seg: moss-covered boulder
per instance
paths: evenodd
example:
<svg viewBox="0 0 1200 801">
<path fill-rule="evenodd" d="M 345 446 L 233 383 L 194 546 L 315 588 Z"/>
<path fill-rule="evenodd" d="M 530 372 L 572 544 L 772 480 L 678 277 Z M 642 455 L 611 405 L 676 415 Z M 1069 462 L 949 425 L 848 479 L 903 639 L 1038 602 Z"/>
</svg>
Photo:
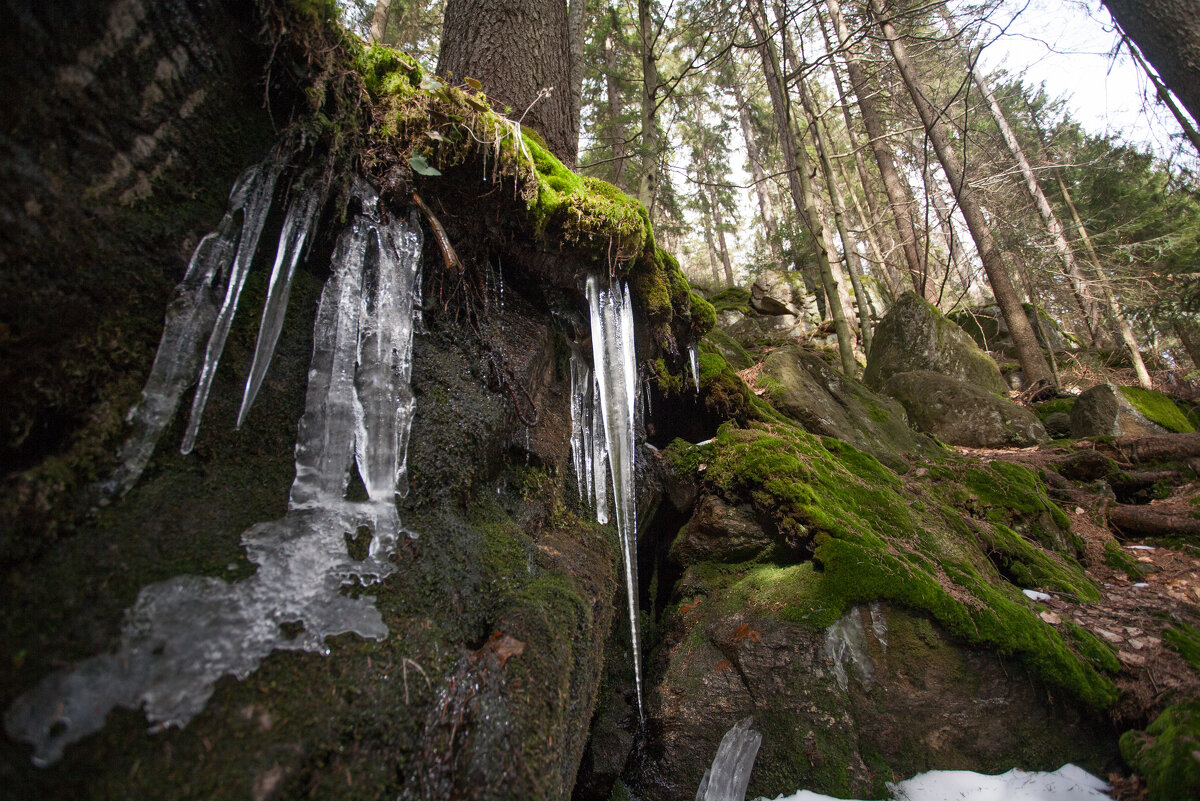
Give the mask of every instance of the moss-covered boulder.
<svg viewBox="0 0 1200 801">
<path fill-rule="evenodd" d="M 646 799 L 678 798 L 694 790 L 728 726 L 749 714 L 764 736 L 748 794 L 769 797 L 801 787 L 842 796 L 871 797 L 893 778 L 936 767 L 1005 770 L 1014 766 L 1051 768 L 1071 759 L 1099 769 L 1113 753 L 1113 742 L 1092 712 L 1113 702 L 1116 691 L 1101 671 L 1112 668 L 1112 658 L 1093 664 L 1094 637 L 1049 626 L 1018 587 L 1037 586 L 1094 600 L 1098 591 L 1067 551 L 1025 535 L 1050 504 L 1035 474 L 1024 468 L 982 470 L 978 488 L 969 475 L 949 467 L 930 468 L 918 494 L 872 457 L 836 439 L 814 437 L 783 421 L 739 428 L 726 424 L 713 442 L 699 447 L 678 443 L 666 451 L 675 469 L 695 475 L 702 493 L 694 520 L 710 541 L 721 541 L 708 508 L 737 509 L 733 522 L 750 520 L 771 539 L 757 553 L 692 549 L 662 623 L 662 642 L 649 661 L 650 761 L 631 776 Z"/>
<path fill-rule="evenodd" d="M 1170 396 L 1161 392 L 1128 386 L 1120 386 L 1119 390 L 1132 407 L 1147 419 L 1173 433 L 1192 433 L 1196 431 L 1195 425 L 1180 405 Z"/>
<path fill-rule="evenodd" d="M 764 361 L 759 383 L 767 388 L 764 396 L 777 410 L 800 423 L 807 431 L 819 435 L 835 437 L 871 454 L 891 468 L 902 472 L 907 469 L 908 457 L 933 455 L 936 445 L 910 428 L 903 407 L 894 400 L 875 393 L 854 378 L 845 376 L 814 351 L 795 345 L 786 345 L 771 352 Z"/>
<path fill-rule="evenodd" d="M 884 383 L 883 392 L 901 403 L 913 426 L 947 444 L 987 448 L 1021 447 L 1037 445 L 1050 439 L 1043 425 L 1033 412 L 968 382 L 926 370 L 895 373 Z"/>
<path fill-rule="evenodd" d="M 1149 418 L 1132 404 L 1120 387 L 1110 383 L 1098 385 L 1080 394 L 1070 413 L 1070 428 L 1072 437 L 1077 438 L 1108 436 L 1135 436 L 1166 433 L 1168 429 Z"/>
<path fill-rule="evenodd" d="M 973 338 L 980 347 L 988 351 L 999 352 L 1015 358 L 1016 352 L 1008 326 L 999 307 L 993 304 L 952 312 L 948 317 Z M 1058 352 L 1070 349 L 1075 343 L 1066 336 L 1057 322 L 1038 306 L 1026 303 L 1023 307 L 1027 319 L 1042 349 Z"/>
<path fill-rule="evenodd" d="M 878 391 L 894 374 L 919 370 L 927 370 L 972 383 L 990 392 L 1005 394 L 1008 389 L 995 362 L 958 326 L 943 316 L 935 307 L 912 292 L 906 292 L 892 306 L 876 328 L 874 340 L 864 373 L 863 382 Z"/>
<path fill-rule="evenodd" d="M 1148 797 L 1153 801 L 1170 801 L 1200 797 L 1200 700 L 1192 700 L 1167 707 L 1144 731 L 1130 731 L 1121 736 L 1120 743 L 1121 753 L 1127 762 L 1146 779 Z"/>
</svg>

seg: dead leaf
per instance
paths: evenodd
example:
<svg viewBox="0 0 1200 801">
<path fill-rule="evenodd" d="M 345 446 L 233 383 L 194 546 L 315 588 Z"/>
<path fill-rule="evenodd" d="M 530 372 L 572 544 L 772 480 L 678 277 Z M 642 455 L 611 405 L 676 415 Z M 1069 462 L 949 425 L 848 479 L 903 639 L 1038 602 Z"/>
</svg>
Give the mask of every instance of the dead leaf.
<svg viewBox="0 0 1200 801">
<path fill-rule="evenodd" d="M 744 623 L 736 629 L 730 641 L 736 642 L 745 639 L 749 639 L 754 642 L 761 642 L 761 633 L 751 628 L 749 623 Z"/>
<path fill-rule="evenodd" d="M 524 651 L 525 646 L 523 642 L 501 632 L 495 631 L 482 650 L 491 650 L 496 656 L 501 667 L 504 667 L 509 658 L 521 655 Z"/>
<path fill-rule="evenodd" d="M 1045 622 L 1052 625 L 1059 625 L 1062 621 L 1060 616 L 1053 612 L 1047 611 L 1043 611 L 1039 613 L 1040 618 Z"/>
<path fill-rule="evenodd" d="M 722 659 L 715 664 L 715 670 L 724 670 L 729 669 L 733 666 L 729 659 Z"/>
</svg>

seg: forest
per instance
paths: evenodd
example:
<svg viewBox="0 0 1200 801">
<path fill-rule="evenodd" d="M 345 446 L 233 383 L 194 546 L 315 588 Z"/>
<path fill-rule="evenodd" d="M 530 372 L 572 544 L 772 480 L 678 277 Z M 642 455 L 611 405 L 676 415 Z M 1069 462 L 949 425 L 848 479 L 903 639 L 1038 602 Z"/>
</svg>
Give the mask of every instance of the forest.
<svg viewBox="0 0 1200 801">
<path fill-rule="evenodd" d="M 639 799 L 943 798 L 954 781 L 1010 783 L 994 797 L 1171 801 L 1200 794 L 1200 70 L 1200 22 L 1181 3 L 865 0 L 516 0 L 81 0 L 61 5 L 5 0 L 0 68 L 14 90 L 0 117 L 0 605 L 1 798 Z M 1059 18 L 1094 23 L 1110 71 L 1125 69 L 1143 89 L 1127 130 L 1103 129 L 1029 66 L 994 54 Z"/>
</svg>

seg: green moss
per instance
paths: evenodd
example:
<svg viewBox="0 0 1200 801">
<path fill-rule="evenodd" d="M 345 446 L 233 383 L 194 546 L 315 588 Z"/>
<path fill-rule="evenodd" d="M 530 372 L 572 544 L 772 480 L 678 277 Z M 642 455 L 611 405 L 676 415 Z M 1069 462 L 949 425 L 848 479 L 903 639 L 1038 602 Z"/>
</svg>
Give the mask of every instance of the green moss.
<svg viewBox="0 0 1200 801">
<path fill-rule="evenodd" d="M 1200 631 L 1189 625 L 1180 623 L 1165 630 L 1163 636 L 1164 641 L 1172 648 L 1181 654 L 1188 663 L 1200 673 Z"/>
<path fill-rule="evenodd" d="M 355 55 L 355 66 L 363 81 L 365 87 L 374 99 L 378 99 L 385 95 L 407 97 L 421 84 L 422 71 L 414 59 L 404 52 L 381 45 L 372 45 L 361 48 Z"/>
<path fill-rule="evenodd" d="M 1034 405 L 1034 409 L 1039 418 L 1044 421 L 1049 415 L 1057 413 L 1065 413 L 1069 414 L 1078 400 L 1075 398 L 1057 398 L 1037 403 Z"/>
<path fill-rule="evenodd" d="M 1079 600 L 1089 602 L 1099 601 L 1099 589 L 1076 564 L 1066 562 L 1060 557 L 1035 547 L 1011 529 L 999 523 L 980 527 L 980 535 L 990 548 L 989 557 L 1004 574 L 1012 576 L 1016 583 L 1027 588 L 1045 588 L 1070 595 Z"/>
<path fill-rule="evenodd" d="M 728 311 L 735 311 L 746 313 L 750 312 L 750 294 L 747 289 L 740 287 L 730 287 L 713 296 L 709 301 L 717 313 Z"/>
<path fill-rule="evenodd" d="M 1144 731 L 1128 731 L 1120 737 L 1121 754 L 1131 766 L 1146 779 L 1148 794 L 1151 801 L 1179 801 L 1200 796 L 1200 699 L 1168 706 Z"/>
<path fill-rule="evenodd" d="M 985 543 L 975 541 L 939 509 L 919 510 L 884 467 L 848 446 L 833 446 L 789 425 L 759 423 L 740 429 L 726 423 L 720 430 L 704 476 L 706 482 L 734 502 L 748 502 L 774 522 L 784 540 L 810 542 L 815 550 L 814 563 L 790 566 L 746 565 L 728 574 L 708 575 L 706 583 L 728 590 L 727 603 L 817 627 L 829 625 L 854 603 L 885 599 L 927 612 L 957 635 L 1021 657 L 1048 681 L 1067 688 L 1093 707 L 1107 707 L 1116 697 L 1115 687 L 1086 661 L 1073 653 L 1057 631 L 1043 623 L 1020 592 L 1004 580 L 984 554 Z M 1084 597 L 1095 597 L 1095 591 L 1078 567 L 1040 552 L 1015 534 L 998 529 L 997 539 L 1033 577 Z"/>
<path fill-rule="evenodd" d="M 1120 386 L 1120 391 L 1135 409 L 1148 419 L 1175 433 L 1193 433 L 1196 429 L 1170 397 L 1162 393 L 1135 387 Z"/>
<path fill-rule="evenodd" d="M 1136 560 L 1132 559 L 1121 547 L 1116 541 L 1110 540 L 1104 545 L 1104 564 L 1115 569 L 1124 571 L 1130 579 L 1140 580 L 1144 577 L 1145 571 Z"/>
<path fill-rule="evenodd" d="M 1062 626 L 1077 651 L 1097 668 L 1111 674 L 1117 674 L 1122 670 L 1121 665 L 1112 648 L 1086 629 L 1069 621 L 1063 621 Z"/>
<path fill-rule="evenodd" d="M 1082 550 L 1082 542 L 1070 532 L 1070 519 L 1046 494 L 1045 485 L 1034 471 L 1022 465 L 997 460 L 983 466 L 967 469 L 963 484 L 972 491 L 985 509 L 989 520 L 1007 525 L 1035 539 L 1046 547 L 1076 557 Z"/>
</svg>

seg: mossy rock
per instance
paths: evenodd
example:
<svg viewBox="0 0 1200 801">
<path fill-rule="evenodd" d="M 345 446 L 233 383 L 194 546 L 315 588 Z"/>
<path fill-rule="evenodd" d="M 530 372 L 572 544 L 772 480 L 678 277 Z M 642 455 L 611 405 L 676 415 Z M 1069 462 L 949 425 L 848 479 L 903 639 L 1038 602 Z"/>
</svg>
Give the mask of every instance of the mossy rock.
<svg viewBox="0 0 1200 801">
<path fill-rule="evenodd" d="M 1127 398 L 1122 388 L 1110 383 L 1096 385 L 1080 395 L 1071 410 L 1071 434 L 1072 438 L 1136 436 L 1165 433 L 1167 429 L 1138 410 Z M 1144 401 L 1150 398 L 1151 402 L 1145 405 L 1159 415 L 1165 414 L 1168 407 L 1152 395 L 1140 397 Z M 1164 398 L 1172 410 L 1179 411 L 1169 400 Z"/>
<path fill-rule="evenodd" d="M 899 401 L 915 428 L 947 444 L 981 448 L 1025 447 L 1037 445 L 1049 439 L 1043 424 L 1031 411 L 969 382 L 926 370 L 894 373 L 883 385 L 883 392 Z"/>
<path fill-rule="evenodd" d="M 974 384 L 992 393 L 1007 394 L 1008 387 L 995 363 L 962 329 L 946 318 L 932 305 L 911 292 L 906 292 L 892 306 L 876 328 L 873 346 L 864 372 L 863 383 L 878 391 L 894 374 L 917 370 L 927 370 Z"/>
<path fill-rule="evenodd" d="M 1127 762 L 1145 778 L 1149 798 L 1153 801 L 1176 801 L 1200 796 L 1200 700 L 1192 700 L 1167 707 L 1144 731 L 1128 731 L 1120 737 L 1121 752 Z"/>
<path fill-rule="evenodd" d="M 1192 423 L 1171 397 L 1163 393 L 1138 387 L 1120 386 L 1120 392 L 1138 412 L 1151 421 L 1174 433 L 1192 433 L 1197 431 Z"/>
<path fill-rule="evenodd" d="M 759 381 L 766 387 L 765 397 L 777 410 L 795 420 L 809 433 L 841 439 L 871 454 L 893 469 L 902 472 L 908 468 L 908 458 L 915 456 L 931 456 L 939 450 L 931 440 L 916 433 L 909 427 L 904 408 L 893 400 L 873 392 L 854 378 L 843 375 L 814 352 L 795 345 L 786 345 L 771 352 L 765 360 Z"/>
</svg>

